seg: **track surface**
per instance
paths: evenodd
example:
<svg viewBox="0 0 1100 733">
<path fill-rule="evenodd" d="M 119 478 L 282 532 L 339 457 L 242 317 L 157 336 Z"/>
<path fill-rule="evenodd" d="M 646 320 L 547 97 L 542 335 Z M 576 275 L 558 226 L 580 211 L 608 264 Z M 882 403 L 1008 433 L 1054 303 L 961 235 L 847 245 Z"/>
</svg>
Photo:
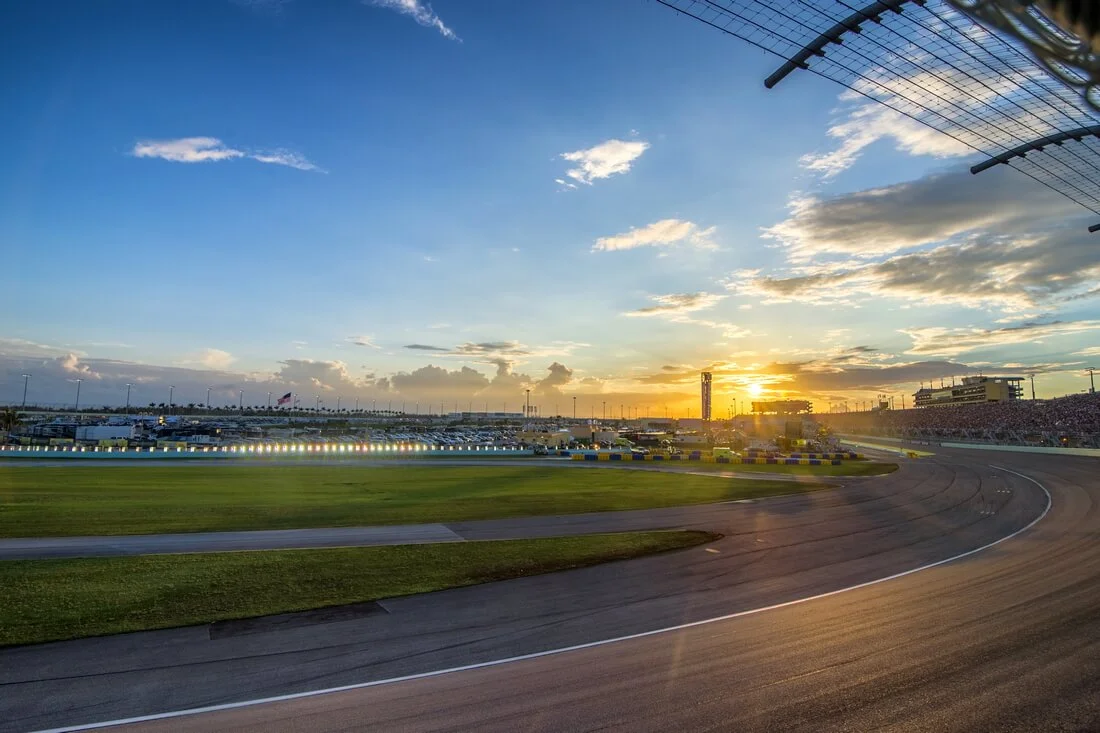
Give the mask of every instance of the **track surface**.
<svg viewBox="0 0 1100 733">
<path fill-rule="evenodd" d="M 1100 723 L 1100 490 L 1095 460 L 946 451 L 893 474 L 835 490 L 745 504 L 711 506 L 697 525 L 728 535 L 712 546 L 629 562 L 387 601 L 386 612 L 350 621 L 211 640 L 208 626 L 0 650 L 0 728 L 20 730 L 110 719 L 337 686 L 464 665 L 682 624 L 832 591 L 936 561 L 986 544 L 1029 524 L 1046 506 L 1046 496 L 1034 483 L 988 464 L 1006 466 L 1040 480 L 1054 497 L 1048 517 L 1027 532 L 977 555 L 890 581 L 779 609 L 579 651 L 370 688 L 129 726 L 126 730 L 576 730 L 612 728 L 627 730 L 1094 730 Z"/>
</svg>

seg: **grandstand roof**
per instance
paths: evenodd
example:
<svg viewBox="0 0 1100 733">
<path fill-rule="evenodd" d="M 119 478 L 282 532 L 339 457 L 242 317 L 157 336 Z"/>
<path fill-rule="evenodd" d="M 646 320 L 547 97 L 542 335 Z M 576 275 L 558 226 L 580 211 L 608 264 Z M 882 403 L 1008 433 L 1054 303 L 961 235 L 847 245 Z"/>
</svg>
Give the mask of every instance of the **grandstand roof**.
<svg viewBox="0 0 1100 733">
<path fill-rule="evenodd" d="M 770 88 L 800 68 L 839 83 L 851 91 L 943 133 L 998 163 L 1010 166 L 1100 216 L 1100 116 L 1073 86 L 1052 75 L 1016 42 L 988 30 L 943 0 L 656 0 L 662 4 L 770 52 L 785 60 L 765 82 Z M 990 166 L 977 165 L 974 174 Z"/>
</svg>

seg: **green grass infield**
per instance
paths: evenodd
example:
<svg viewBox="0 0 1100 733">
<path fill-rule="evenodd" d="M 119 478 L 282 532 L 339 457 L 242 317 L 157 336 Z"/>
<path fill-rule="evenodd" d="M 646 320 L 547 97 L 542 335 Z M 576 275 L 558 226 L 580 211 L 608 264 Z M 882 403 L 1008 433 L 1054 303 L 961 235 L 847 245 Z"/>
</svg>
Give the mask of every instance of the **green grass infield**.
<svg viewBox="0 0 1100 733">
<path fill-rule="evenodd" d="M 103 465 L 64 467 L 0 466 L 0 537 L 80 536 L 327 527 L 440 522 L 652 508 L 752 498 L 827 488 L 826 482 L 787 482 L 750 478 L 727 478 L 647 471 L 535 466 L 283 466 L 187 465 L 168 466 Z"/>
<path fill-rule="evenodd" d="M 307 550 L 287 550 L 29 561 L 1 561 L 0 645 L 16 645 L 133 631 L 192 625 L 335 606 L 576 568 L 694 546 L 718 539 L 718 535 L 693 531 L 654 531 L 540 539 Z"/>
</svg>

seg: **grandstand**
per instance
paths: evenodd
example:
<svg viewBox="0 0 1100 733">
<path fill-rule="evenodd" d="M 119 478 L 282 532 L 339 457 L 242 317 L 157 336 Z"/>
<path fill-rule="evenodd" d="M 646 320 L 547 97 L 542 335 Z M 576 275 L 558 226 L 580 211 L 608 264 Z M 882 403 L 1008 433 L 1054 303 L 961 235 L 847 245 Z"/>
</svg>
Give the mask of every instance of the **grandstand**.
<svg viewBox="0 0 1100 733">
<path fill-rule="evenodd" d="M 1100 394 L 1087 393 L 1046 400 L 1030 400 L 1016 399 L 1005 402 L 989 402 L 970 404 L 952 404 L 932 409 L 887 410 L 868 412 L 832 414 L 818 418 L 838 432 L 921 441 L 975 442 L 1008 445 L 1076 447 L 1100 448 Z"/>
</svg>

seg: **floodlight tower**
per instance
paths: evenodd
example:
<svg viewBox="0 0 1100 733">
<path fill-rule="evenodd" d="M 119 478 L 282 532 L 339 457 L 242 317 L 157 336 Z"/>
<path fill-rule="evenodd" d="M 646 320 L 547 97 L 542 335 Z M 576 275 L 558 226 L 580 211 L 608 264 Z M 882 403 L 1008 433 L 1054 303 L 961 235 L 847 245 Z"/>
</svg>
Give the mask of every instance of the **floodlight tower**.
<svg viewBox="0 0 1100 733">
<path fill-rule="evenodd" d="M 704 421 L 709 421 L 711 417 L 712 391 L 712 372 L 701 372 L 701 416 Z"/>
</svg>

